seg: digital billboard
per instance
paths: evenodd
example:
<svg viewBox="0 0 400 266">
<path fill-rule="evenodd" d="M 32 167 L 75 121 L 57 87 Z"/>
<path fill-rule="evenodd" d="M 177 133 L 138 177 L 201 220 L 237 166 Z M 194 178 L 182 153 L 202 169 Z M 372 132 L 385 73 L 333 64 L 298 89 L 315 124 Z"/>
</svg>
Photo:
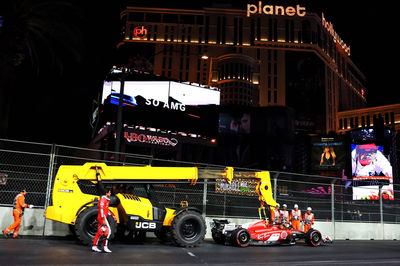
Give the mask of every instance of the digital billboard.
<svg viewBox="0 0 400 266">
<path fill-rule="evenodd" d="M 382 195 L 383 199 L 394 200 L 392 167 L 388 159 L 383 155 L 383 147 L 378 146 L 374 143 L 365 143 L 357 145 L 352 143 L 351 147 L 352 170 L 353 188 L 353 200 L 379 200 L 379 186 L 382 186 Z"/>
<path fill-rule="evenodd" d="M 220 105 L 220 91 L 215 88 L 188 84 L 171 81 L 125 81 L 124 87 L 123 104 L 125 106 L 137 107 L 138 106 L 150 106 L 158 108 L 164 108 L 179 111 L 185 111 L 187 106 L 212 105 Z M 121 81 L 105 81 L 103 87 L 102 103 L 118 104 L 121 90 Z"/>
<path fill-rule="evenodd" d="M 335 136 L 333 137 L 313 137 L 311 142 L 312 144 L 311 153 L 311 157 L 312 169 L 318 171 L 335 170 L 344 169 L 346 160 L 345 159 L 346 155 L 345 142 L 343 136 Z"/>
</svg>

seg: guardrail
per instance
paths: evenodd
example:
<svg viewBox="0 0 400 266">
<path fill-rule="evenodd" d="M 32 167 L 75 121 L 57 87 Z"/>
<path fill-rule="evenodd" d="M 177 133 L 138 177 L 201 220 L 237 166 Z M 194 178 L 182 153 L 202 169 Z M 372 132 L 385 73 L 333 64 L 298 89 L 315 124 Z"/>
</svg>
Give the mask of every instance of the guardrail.
<svg viewBox="0 0 400 266">
<path fill-rule="evenodd" d="M 120 153 L 51 144 L 28 142 L 4 139 L 0 139 L 0 206 L 12 206 L 14 197 L 22 188 L 28 191 L 26 198 L 27 202 L 44 209 L 50 202 L 51 192 L 53 179 L 59 166 L 65 164 L 80 165 L 86 162 L 102 162 L 112 165 L 142 165 L 165 166 L 195 166 L 213 169 L 223 168 L 223 166 L 188 162 L 173 161 L 154 158 L 151 156 L 136 154 Z M 399 186 L 395 184 L 395 200 L 374 200 L 356 201 L 352 200 L 351 186 L 344 184 L 341 179 L 331 177 L 271 171 L 271 180 L 274 186 L 274 194 L 276 201 L 281 204 L 287 204 L 289 210 L 293 208 L 293 204 L 298 204 L 301 210 L 312 207 L 317 220 L 324 221 L 350 221 L 368 223 L 400 223 L 400 202 L 397 198 L 399 190 Z M 221 187 L 221 182 L 208 180 L 192 186 L 187 184 L 155 185 L 154 189 L 160 202 L 166 206 L 177 207 L 182 199 L 202 210 L 208 216 L 251 218 L 257 218 L 259 204 L 254 192 L 254 184 L 248 181 L 238 180 L 231 185 Z M 236 168 L 237 170 L 254 171 L 258 169 L 251 169 Z M 111 160 L 106 158 L 119 158 L 119 160 Z M 133 186 L 130 191 L 136 191 Z"/>
</svg>

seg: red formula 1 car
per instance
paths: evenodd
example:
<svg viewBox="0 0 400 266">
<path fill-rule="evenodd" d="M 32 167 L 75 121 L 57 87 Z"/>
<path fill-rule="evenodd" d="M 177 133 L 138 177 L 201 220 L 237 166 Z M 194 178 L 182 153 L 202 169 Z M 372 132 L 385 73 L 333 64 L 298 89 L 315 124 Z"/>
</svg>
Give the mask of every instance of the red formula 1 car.
<svg viewBox="0 0 400 266">
<path fill-rule="evenodd" d="M 212 230 L 211 230 L 214 241 L 219 244 L 231 245 L 241 247 L 246 247 L 250 245 L 276 245 L 280 244 L 293 245 L 299 240 L 304 240 L 306 244 L 314 247 L 318 246 L 323 242 L 321 234 L 318 230 L 310 229 L 308 232 L 296 231 L 287 226 L 279 225 L 272 225 L 263 220 L 239 225 L 237 225 L 226 220 L 216 220 L 215 218 L 211 224 Z"/>
</svg>

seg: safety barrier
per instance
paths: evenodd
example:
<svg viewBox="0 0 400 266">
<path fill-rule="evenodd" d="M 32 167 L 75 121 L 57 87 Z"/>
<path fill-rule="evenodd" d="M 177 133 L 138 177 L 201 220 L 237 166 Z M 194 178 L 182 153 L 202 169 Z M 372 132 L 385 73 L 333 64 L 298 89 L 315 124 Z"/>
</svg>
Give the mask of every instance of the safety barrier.
<svg viewBox="0 0 400 266">
<path fill-rule="evenodd" d="M 59 145 L 0 139 L 0 207 L 11 207 L 15 196 L 22 188 L 28 191 L 26 198 L 27 202 L 36 206 L 36 209 L 44 210 L 50 203 L 53 178 L 61 164 L 81 165 L 87 162 L 103 162 L 110 165 L 142 165 L 165 166 L 195 166 L 213 169 L 220 169 L 224 166 L 187 162 L 182 162 L 158 159 L 147 155 L 119 153 Z M 395 200 L 352 201 L 351 187 L 340 179 L 330 177 L 271 171 L 271 178 L 275 199 L 281 204 L 287 204 L 288 209 L 292 209 L 294 204 L 298 204 L 301 211 L 311 206 L 318 221 L 338 224 L 342 222 L 358 223 L 400 224 L 400 202 L 397 198 L 399 189 L 398 184 L 394 186 Z M 187 184 L 155 185 L 154 189 L 160 203 L 168 207 L 177 207 L 182 200 L 187 201 L 192 205 L 201 209 L 206 216 L 211 216 L 255 219 L 259 216 L 257 210 L 259 203 L 254 193 L 254 183 L 248 180 L 234 180 L 234 184 L 226 185 L 218 181 L 198 182 L 194 187 Z M 0 217 L 3 217 L 7 208 L 1 208 Z M 36 223 L 40 222 L 44 223 L 44 219 L 35 219 Z M 132 186 L 131 191 L 141 192 Z M 241 170 L 257 171 L 255 169 L 236 169 Z M 1 218 L 2 227 L 5 219 Z"/>
</svg>

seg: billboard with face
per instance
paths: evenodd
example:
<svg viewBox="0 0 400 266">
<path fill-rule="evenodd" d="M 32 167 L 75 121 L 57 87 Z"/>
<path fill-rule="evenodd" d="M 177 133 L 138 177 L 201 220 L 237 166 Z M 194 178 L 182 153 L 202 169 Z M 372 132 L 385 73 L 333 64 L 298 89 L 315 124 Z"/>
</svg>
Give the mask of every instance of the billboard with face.
<svg viewBox="0 0 400 266">
<path fill-rule="evenodd" d="M 382 186 L 382 195 L 383 199 L 387 199 L 394 200 L 392 167 L 388 159 L 383 155 L 383 147 L 377 145 L 373 143 L 367 143 L 358 145 L 352 144 L 351 148 L 353 189 L 353 200 L 379 200 L 379 186 Z"/>
<path fill-rule="evenodd" d="M 345 168 L 345 158 L 346 154 L 344 137 L 340 136 L 335 136 L 333 137 L 313 137 L 312 140 L 311 157 L 312 165 L 312 169 L 318 171 L 337 170 Z"/>
</svg>

